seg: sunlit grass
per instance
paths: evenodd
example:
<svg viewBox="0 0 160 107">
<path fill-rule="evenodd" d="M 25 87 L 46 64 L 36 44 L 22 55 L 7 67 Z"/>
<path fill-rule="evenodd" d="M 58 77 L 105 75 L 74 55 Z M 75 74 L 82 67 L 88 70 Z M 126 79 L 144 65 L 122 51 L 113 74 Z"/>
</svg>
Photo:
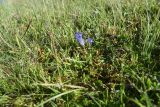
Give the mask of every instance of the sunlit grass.
<svg viewBox="0 0 160 107">
<path fill-rule="evenodd" d="M 112 107 L 119 106 L 145 106 L 149 107 L 156 106 L 160 106 L 160 62 L 160 43 L 159 39 L 160 27 L 160 6 L 156 0 L 73 0 L 23 0 L 25 1 L 15 2 L 12 1 L 0 6 L 0 106 L 44 106 L 48 107 L 53 106 L 92 106 L 114 106 Z M 82 32 L 85 45 L 81 46 L 81 41 L 77 41 L 75 35 L 76 32 Z M 87 42 L 88 37 L 93 39 L 92 45 Z"/>
</svg>

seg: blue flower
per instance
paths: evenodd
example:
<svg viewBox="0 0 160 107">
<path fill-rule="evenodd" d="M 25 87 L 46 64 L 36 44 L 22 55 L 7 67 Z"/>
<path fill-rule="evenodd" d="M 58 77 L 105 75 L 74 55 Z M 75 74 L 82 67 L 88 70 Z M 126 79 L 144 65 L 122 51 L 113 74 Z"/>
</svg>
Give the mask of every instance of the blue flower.
<svg viewBox="0 0 160 107">
<path fill-rule="evenodd" d="M 94 42 L 92 38 L 88 38 L 87 41 L 90 45 L 91 44 Z"/>
<path fill-rule="evenodd" d="M 82 33 L 80 32 L 76 32 L 75 35 L 76 39 L 80 44 L 80 45 L 84 46 L 85 44 L 85 42 L 83 38 L 82 37 Z"/>
</svg>

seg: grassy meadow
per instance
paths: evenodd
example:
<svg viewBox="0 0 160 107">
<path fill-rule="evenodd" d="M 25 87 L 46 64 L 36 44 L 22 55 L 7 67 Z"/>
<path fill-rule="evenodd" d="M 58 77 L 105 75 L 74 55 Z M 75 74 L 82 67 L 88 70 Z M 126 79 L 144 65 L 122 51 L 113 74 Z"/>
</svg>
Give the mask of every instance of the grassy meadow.
<svg viewBox="0 0 160 107">
<path fill-rule="evenodd" d="M 3 107 L 83 107 L 160 107 L 160 2 L 157 0 L 9 0 L 0 4 L 0 106 Z M 85 46 L 83 46 L 76 40 L 75 35 L 76 32 L 82 32 L 85 42 Z M 90 44 L 85 40 L 89 37 L 93 39 L 93 44 Z"/>
</svg>

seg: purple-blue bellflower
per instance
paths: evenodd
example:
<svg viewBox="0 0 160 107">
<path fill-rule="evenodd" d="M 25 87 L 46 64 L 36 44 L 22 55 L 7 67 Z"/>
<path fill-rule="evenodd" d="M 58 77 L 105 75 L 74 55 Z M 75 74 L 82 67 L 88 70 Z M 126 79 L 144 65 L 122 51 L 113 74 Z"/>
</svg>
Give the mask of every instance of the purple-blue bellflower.
<svg viewBox="0 0 160 107">
<path fill-rule="evenodd" d="M 80 45 L 84 46 L 85 44 L 85 42 L 83 38 L 82 37 L 82 33 L 80 32 L 76 32 L 75 35 L 76 39 L 80 44 Z"/>
</svg>

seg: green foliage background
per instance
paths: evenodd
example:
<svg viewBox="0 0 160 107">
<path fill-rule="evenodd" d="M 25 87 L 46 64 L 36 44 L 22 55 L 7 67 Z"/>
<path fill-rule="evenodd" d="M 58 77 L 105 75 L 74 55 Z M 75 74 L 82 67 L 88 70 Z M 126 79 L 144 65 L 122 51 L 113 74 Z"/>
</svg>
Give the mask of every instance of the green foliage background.
<svg viewBox="0 0 160 107">
<path fill-rule="evenodd" d="M 138 106 L 142 107 L 147 106 L 147 107 L 160 106 L 160 35 L 160 3 L 156 0 L 26 0 L 21 2 L 11 1 L 7 1 L 4 5 L 0 4 L 0 106 L 43 106 L 47 107 L 56 106 L 72 107 L 95 106 L 123 107 Z M 94 40 L 94 44 L 90 47 L 88 43 L 84 48 L 80 46 L 75 39 L 75 32 L 83 32 L 83 38 L 92 37 Z"/>
</svg>

